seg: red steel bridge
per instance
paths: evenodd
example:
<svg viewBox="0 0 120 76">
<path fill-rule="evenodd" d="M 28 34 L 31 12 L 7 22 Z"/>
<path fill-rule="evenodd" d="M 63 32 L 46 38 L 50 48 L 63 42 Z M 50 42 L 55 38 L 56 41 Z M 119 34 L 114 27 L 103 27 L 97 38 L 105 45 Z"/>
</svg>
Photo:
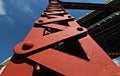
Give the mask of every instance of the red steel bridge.
<svg viewBox="0 0 120 76">
<path fill-rule="evenodd" d="M 1 75 L 0 76 L 120 76 L 120 67 L 117 66 L 112 60 L 108 54 L 110 53 L 108 52 L 106 53 L 91 37 L 88 33 L 88 30 L 84 27 L 80 26 L 68 12 L 66 12 L 65 8 L 68 9 L 88 9 L 95 10 L 116 11 L 120 10 L 120 6 L 118 5 L 97 4 L 89 3 L 84 3 L 68 2 L 64 2 L 57 0 L 49 0 L 49 4 L 48 6 L 41 15 L 38 20 L 35 21 L 34 25 L 28 34 L 23 41 L 18 43 L 14 48 L 14 54 L 11 59 L 8 63 L 5 69 Z M 119 51 L 116 55 L 116 53 L 113 55 L 117 56 L 119 55 Z"/>
</svg>

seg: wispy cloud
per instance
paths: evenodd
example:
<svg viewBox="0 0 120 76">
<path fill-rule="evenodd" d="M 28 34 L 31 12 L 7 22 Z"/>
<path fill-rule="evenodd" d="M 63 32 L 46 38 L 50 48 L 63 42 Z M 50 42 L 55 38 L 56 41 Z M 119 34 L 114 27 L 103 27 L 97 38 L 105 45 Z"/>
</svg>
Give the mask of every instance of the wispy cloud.
<svg viewBox="0 0 120 76">
<path fill-rule="evenodd" d="M 19 1 L 14 0 L 10 0 L 13 6 L 14 5 L 17 9 L 17 10 L 23 13 L 32 14 L 35 12 L 31 9 L 31 4 L 29 4 L 33 2 L 29 2 L 25 0 L 17 0 Z M 32 1 L 35 2 L 35 1 L 36 0 Z M 32 0 L 30 0 L 30 1 L 31 1 Z"/>
<path fill-rule="evenodd" d="M 33 11 L 27 4 L 23 6 L 23 10 L 27 13 L 33 13 Z"/>
<path fill-rule="evenodd" d="M 0 15 L 5 15 L 6 13 L 5 9 L 4 8 L 4 4 L 2 0 L 0 0 Z"/>
<path fill-rule="evenodd" d="M 11 18 L 13 17 L 8 16 L 5 17 L 8 23 L 9 22 L 11 24 L 15 23 L 13 22 L 15 21 Z"/>
<path fill-rule="evenodd" d="M 120 59 L 113 59 L 114 62 L 119 66 L 120 66 Z"/>
</svg>

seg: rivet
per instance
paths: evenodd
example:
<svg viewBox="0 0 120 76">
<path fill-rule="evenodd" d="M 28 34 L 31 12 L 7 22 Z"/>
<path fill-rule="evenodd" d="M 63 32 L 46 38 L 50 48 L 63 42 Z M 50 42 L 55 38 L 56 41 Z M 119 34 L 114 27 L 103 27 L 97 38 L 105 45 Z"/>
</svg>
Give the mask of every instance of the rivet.
<svg viewBox="0 0 120 76">
<path fill-rule="evenodd" d="M 32 48 L 33 46 L 33 44 L 29 42 L 25 42 L 27 43 L 24 43 L 22 49 L 24 50 L 28 50 Z"/>
<path fill-rule="evenodd" d="M 39 20 L 39 22 L 43 22 L 43 20 Z"/>
<path fill-rule="evenodd" d="M 68 18 L 73 18 L 70 16 L 68 16 Z"/>
<path fill-rule="evenodd" d="M 42 13 L 46 15 L 47 13 L 46 12 Z"/>
<path fill-rule="evenodd" d="M 83 28 L 79 27 L 76 29 L 79 31 L 83 31 Z"/>
</svg>

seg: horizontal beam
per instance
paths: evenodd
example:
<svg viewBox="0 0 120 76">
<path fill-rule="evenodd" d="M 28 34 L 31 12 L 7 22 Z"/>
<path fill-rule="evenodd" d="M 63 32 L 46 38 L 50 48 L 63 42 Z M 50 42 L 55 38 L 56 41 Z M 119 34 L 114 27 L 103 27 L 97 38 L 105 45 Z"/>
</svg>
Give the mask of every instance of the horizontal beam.
<svg viewBox="0 0 120 76">
<path fill-rule="evenodd" d="M 94 10 L 114 10 L 112 11 L 116 10 L 120 10 L 120 5 L 115 5 L 103 4 L 89 3 L 85 3 L 71 2 L 63 2 L 61 1 L 62 6 L 67 9 L 81 9 Z"/>
</svg>

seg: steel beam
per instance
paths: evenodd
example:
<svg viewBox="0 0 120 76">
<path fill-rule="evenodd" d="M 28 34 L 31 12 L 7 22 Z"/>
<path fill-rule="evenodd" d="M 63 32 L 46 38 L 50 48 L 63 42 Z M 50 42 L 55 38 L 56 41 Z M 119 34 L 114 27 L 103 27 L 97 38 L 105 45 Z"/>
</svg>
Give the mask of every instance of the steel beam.
<svg viewBox="0 0 120 76">
<path fill-rule="evenodd" d="M 69 9 L 80 9 L 93 10 L 112 10 L 110 11 L 116 10 L 120 10 L 120 5 L 115 5 L 103 4 L 89 3 L 85 3 L 71 2 L 61 2 L 61 4 L 62 4 L 64 8 Z"/>
</svg>

